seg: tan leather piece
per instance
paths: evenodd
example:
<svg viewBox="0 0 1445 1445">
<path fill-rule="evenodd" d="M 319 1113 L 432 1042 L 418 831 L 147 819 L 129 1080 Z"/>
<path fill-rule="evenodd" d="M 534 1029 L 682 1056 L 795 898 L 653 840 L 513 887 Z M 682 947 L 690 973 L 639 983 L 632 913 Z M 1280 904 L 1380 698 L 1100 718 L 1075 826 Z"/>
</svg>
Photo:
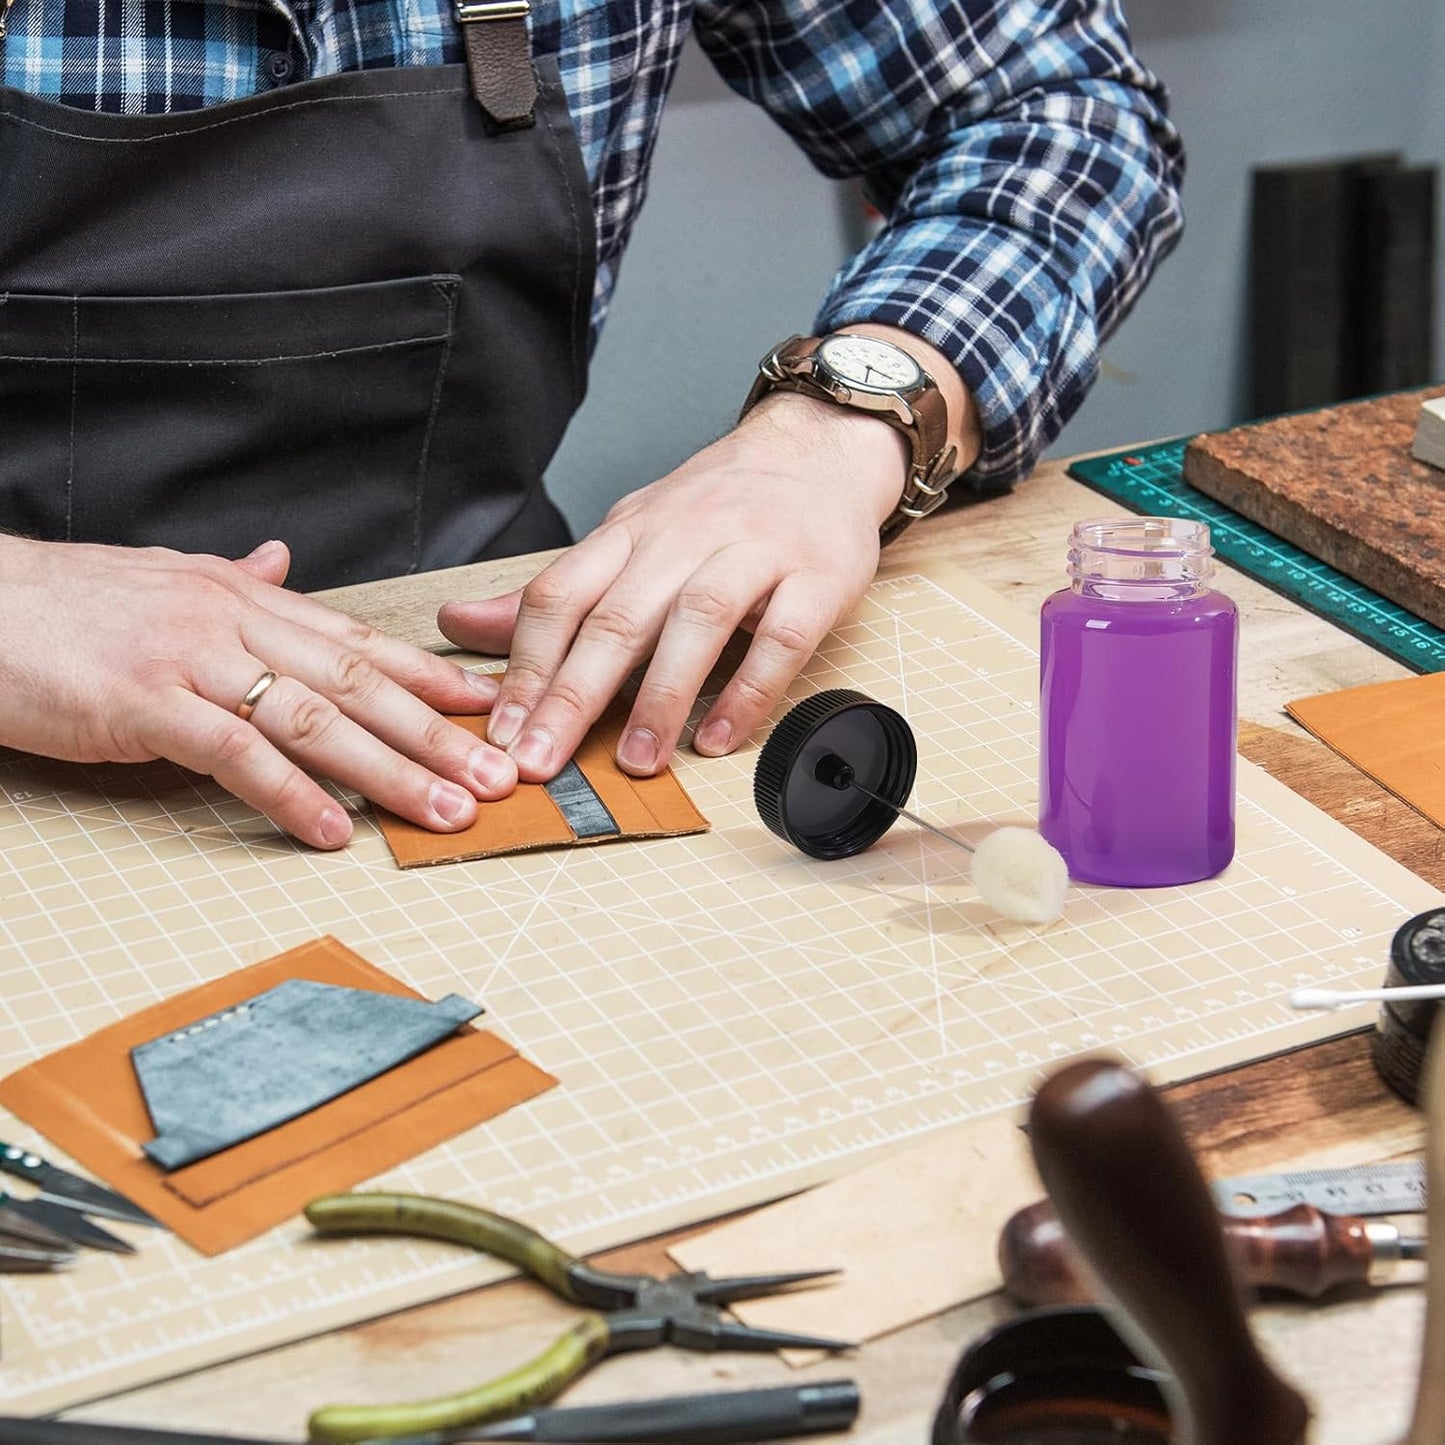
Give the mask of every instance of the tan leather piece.
<svg viewBox="0 0 1445 1445">
<path fill-rule="evenodd" d="M 436 834 L 377 808 L 381 829 L 400 867 L 405 868 L 477 858 L 548 847 L 617 842 L 626 839 L 682 835 L 706 831 L 710 827 L 670 769 L 650 778 L 635 778 L 623 773 L 615 761 L 615 752 L 630 711 L 630 701 L 619 701 L 607 710 L 577 750 L 573 760 L 613 816 L 621 832 L 603 837 L 578 839 L 542 785 L 523 783 L 506 799 L 479 804 L 476 823 L 458 833 Z M 486 737 L 487 718 L 459 716 L 450 719 L 482 740 Z"/>
<path fill-rule="evenodd" d="M 1286 703 L 1287 711 L 1304 727 L 1380 784 L 1441 827 L 1445 829 L 1445 745 L 1441 719 L 1445 703 L 1445 673 L 1438 672 L 1352 688 Z"/>
<path fill-rule="evenodd" d="M 469 1027 L 420 1056 L 317 1110 L 169 1176 L 142 1154 L 141 1144 L 155 1133 L 130 1061 L 130 1048 L 296 978 L 415 998 L 416 992 L 364 960 L 333 938 L 323 937 L 143 1009 L 0 1080 L 0 1102 L 88 1170 L 148 1210 L 204 1255 L 216 1255 L 286 1220 L 317 1194 L 350 1188 L 555 1085 L 556 1081 L 495 1036 Z"/>
</svg>

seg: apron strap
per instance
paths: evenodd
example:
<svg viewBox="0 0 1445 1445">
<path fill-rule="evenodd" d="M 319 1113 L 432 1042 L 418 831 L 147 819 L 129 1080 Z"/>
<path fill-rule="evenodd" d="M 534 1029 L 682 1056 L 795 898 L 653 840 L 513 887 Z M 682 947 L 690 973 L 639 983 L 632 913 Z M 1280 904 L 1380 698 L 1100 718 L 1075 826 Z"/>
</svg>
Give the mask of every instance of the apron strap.
<svg viewBox="0 0 1445 1445">
<path fill-rule="evenodd" d="M 530 0 L 456 0 L 456 15 L 462 31 L 472 92 L 494 132 L 530 128 L 535 122 L 534 109 L 539 89 L 532 65 L 527 20 L 530 13 Z"/>
</svg>

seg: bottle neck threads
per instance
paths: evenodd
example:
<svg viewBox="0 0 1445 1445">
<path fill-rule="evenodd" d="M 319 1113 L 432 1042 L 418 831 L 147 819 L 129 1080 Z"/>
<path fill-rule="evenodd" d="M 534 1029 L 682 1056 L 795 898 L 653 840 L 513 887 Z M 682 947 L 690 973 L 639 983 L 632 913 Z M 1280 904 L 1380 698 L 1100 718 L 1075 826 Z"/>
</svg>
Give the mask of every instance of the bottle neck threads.
<svg viewBox="0 0 1445 1445">
<path fill-rule="evenodd" d="M 1085 521 L 1074 525 L 1069 544 L 1068 570 L 1074 592 L 1083 596 L 1118 602 L 1179 602 L 1207 592 L 1215 571 L 1208 524 L 1186 519 L 1132 517 Z"/>
</svg>

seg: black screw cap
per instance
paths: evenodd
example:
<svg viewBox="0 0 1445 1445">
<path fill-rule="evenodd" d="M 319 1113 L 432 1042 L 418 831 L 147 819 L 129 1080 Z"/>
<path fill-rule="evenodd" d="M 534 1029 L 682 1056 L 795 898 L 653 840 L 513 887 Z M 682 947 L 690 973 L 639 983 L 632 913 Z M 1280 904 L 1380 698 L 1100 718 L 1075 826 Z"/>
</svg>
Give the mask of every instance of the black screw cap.
<svg viewBox="0 0 1445 1445">
<path fill-rule="evenodd" d="M 851 857 L 871 846 L 892 824 L 911 793 L 917 769 L 917 744 L 908 722 L 896 711 L 856 691 L 834 688 L 799 702 L 779 721 L 759 754 L 754 773 L 754 802 L 767 827 L 813 858 L 828 859 Z M 888 802 L 881 802 L 848 784 L 852 781 Z"/>
</svg>

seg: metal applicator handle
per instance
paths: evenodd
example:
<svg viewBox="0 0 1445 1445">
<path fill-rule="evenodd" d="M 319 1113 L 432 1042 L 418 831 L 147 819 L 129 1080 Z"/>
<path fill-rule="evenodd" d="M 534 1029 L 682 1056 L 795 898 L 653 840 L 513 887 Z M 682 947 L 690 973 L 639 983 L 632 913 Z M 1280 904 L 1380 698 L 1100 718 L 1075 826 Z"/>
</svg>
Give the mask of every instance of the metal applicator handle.
<svg viewBox="0 0 1445 1445">
<path fill-rule="evenodd" d="M 914 824 L 970 854 L 976 851 L 974 846 L 952 835 L 887 797 L 865 787 L 857 781 L 852 766 L 836 754 L 829 754 L 816 765 L 815 774 L 820 782 L 839 790 L 851 789 L 891 809 Z"/>
<path fill-rule="evenodd" d="M 1055 1072 L 1037 1091 L 1030 1114 L 1030 1138 L 1037 1168 L 1071 1241 L 1124 1315 L 1132 1338 L 1162 1358 L 1176 1379 L 1185 1418 L 1178 1439 L 1191 1445 L 1297 1445 L 1304 1440 L 1310 1412 L 1303 1398 L 1271 1370 L 1250 1334 L 1212 1198 L 1188 1146 L 1163 1102 L 1138 1075 L 1110 1059 L 1083 1059 Z"/>
</svg>

